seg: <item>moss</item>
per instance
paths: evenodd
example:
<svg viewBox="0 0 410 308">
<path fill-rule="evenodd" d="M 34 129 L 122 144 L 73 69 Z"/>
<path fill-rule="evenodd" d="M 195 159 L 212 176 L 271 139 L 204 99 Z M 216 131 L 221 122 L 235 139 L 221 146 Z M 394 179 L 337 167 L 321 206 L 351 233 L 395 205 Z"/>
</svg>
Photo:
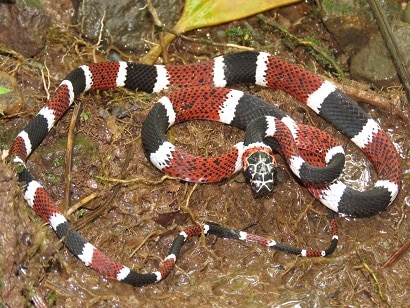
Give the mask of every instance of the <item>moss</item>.
<svg viewBox="0 0 410 308">
<path fill-rule="evenodd" d="M 327 11 L 332 11 L 341 15 L 346 15 L 354 13 L 356 11 L 354 6 L 351 5 L 351 3 L 343 1 L 337 0 L 323 0 L 322 3 L 322 7 Z"/>
<path fill-rule="evenodd" d="M 41 10 L 44 8 L 41 2 L 37 0 L 24 0 L 24 4 L 29 7 L 32 8 L 33 8 Z"/>
<path fill-rule="evenodd" d="M 51 160 L 53 167 L 49 168 L 47 173 L 45 173 L 48 182 L 54 185 L 58 185 L 62 183 L 65 175 L 64 171 L 65 169 L 65 155 L 67 144 L 67 136 L 63 136 L 55 140 L 55 142 L 44 147 L 40 147 L 38 150 L 40 157 L 48 157 L 49 161 Z M 97 159 L 98 145 L 86 136 L 78 135 L 75 139 L 74 147 L 73 162 L 74 165 L 89 163 Z"/>
<path fill-rule="evenodd" d="M 251 30 L 247 28 L 239 27 L 234 27 L 227 30 L 226 30 L 225 34 L 229 39 L 233 40 L 232 42 L 234 43 L 241 44 L 245 46 L 252 46 L 254 43 L 253 34 Z"/>
</svg>

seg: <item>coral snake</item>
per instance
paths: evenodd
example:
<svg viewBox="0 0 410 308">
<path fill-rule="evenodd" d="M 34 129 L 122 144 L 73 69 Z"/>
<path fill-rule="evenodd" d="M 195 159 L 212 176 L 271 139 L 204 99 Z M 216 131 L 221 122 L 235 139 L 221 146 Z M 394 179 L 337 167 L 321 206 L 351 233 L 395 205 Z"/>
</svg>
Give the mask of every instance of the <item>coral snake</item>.
<svg viewBox="0 0 410 308">
<path fill-rule="evenodd" d="M 84 239 L 71 225 L 60 211 L 39 182 L 33 179 L 26 167 L 27 158 L 40 144 L 51 129 L 69 108 L 77 96 L 89 90 L 102 90 L 118 87 L 147 92 L 157 92 L 171 87 L 180 89 L 161 98 L 150 112 L 142 127 L 142 140 L 145 151 L 152 164 L 166 173 L 186 181 L 199 182 L 214 182 L 230 176 L 243 167 L 245 175 L 255 192 L 266 193 L 273 188 L 276 163 L 271 151 L 278 152 L 284 156 L 292 171 L 315 197 L 332 211 L 346 216 L 367 217 L 383 211 L 395 198 L 400 190 L 402 175 L 399 156 L 393 145 L 378 124 L 351 99 L 331 83 L 299 66 L 290 64 L 264 52 L 241 52 L 217 57 L 211 60 L 185 65 L 166 66 L 121 62 L 109 62 L 84 65 L 71 72 L 61 83 L 53 96 L 26 127 L 20 132 L 12 144 L 9 157 L 15 165 L 20 181 L 25 183 L 24 196 L 28 204 L 48 223 L 70 251 L 84 263 L 106 277 L 138 286 L 157 282 L 167 276 L 174 266 L 182 245 L 191 237 L 203 234 L 248 241 L 303 256 L 326 256 L 335 250 L 338 240 L 336 222 L 331 220 L 332 241 L 326 250 L 310 250 L 294 248 L 277 242 L 272 239 L 223 227 L 212 223 L 189 226 L 176 237 L 167 256 L 156 271 L 148 273 L 138 273 L 120 263 L 112 260 Z M 332 137 L 313 127 L 296 123 L 283 112 L 272 105 L 252 96 L 225 87 L 241 83 L 250 83 L 273 89 L 283 90 L 311 108 L 321 117 L 330 123 L 359 147 L 372 163 L 379 178 L 372 188 L 363 192 L 352 189 L 337 179 L 343 168 L 344 160 L 343 150 Z M 166 140 L 165 133 L 170 125 L 193 119 L 204 119 L 218 121 L 247 130 L 244 142 L 239 143 L 222 155 L 208 158 L 198 157 L 180 151 Z"/>
</svg>

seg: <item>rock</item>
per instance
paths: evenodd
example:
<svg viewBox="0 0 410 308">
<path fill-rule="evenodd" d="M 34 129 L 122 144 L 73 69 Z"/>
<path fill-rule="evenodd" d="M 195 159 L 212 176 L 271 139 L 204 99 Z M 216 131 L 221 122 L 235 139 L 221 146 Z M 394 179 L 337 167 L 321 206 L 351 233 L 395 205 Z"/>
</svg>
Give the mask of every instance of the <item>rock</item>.
<svg viewBox="0 0 410 308">
<path fill-rule="evenodd" d="M 380 34 L 378 26 L 369 6 L 366 1 L 346 0 L 321 0 L 321 16 L 324 23 L 327 28 L 339 45 L 342 52 L 350 57 L 350 71 L 354 79 L 362 80 L 380 87 L 390 86 L 399 83 L 399 80 L 388 50 Z M 386 15 L 389 23 L 393 26 L 393 31 L 399 44 L 403 54 L 407 59 L 405 60 L 409 66 L 410 61 L 409 24 L 400 22 L 404 14 L 400 5 L 394 1 L 383 1 L 382 8 Z"/>
<path fill-rule="evenodd" d="M 78 23 L 82 26 L 81 30 L 85 38 L 95 43 L 97 42 L 100 34 L 101 22 L 104 24 L 102 35 L 102 44 L 106 46 L 114 45 L 123 51 L 127 51 L 135 53 L 140 53 L 147 49 L 148 45 L 145 40 L 157 40 L 152 37 L 154 25 L 151 15 L 148 11 L 145 1 L 123 0 L 114 1 L 110 0 L 91 0 L 83 2 L 84 8 L 80 4 L 77 9 L 78 14 Z M 182 9 L 181 2 L 177 0 L 153 0 L 152 3 L 156 10 L 162 23 L 172 28 L 180 16 Z"/>
<path fill-rule="evenodd" d="M 379 33 L 362 49 L 354 56 L 352 58 L 350 68 L 351 75 L 356 80 L 361 80 L 375 85 L 380 88 L 399 81 L 393 62 L 391 61 L 389 52 L 386 47 L 383 39 Z"/>
<path fill-rule="evenodd" d="M 322 20 L 326 27 L 340 46 L 344 53 L 352 55 L 365 46 L 375 34 L 379 32 L 378 27 L 367 1 L 347 0 L 322 0 L 320 13 Z M 393 1 L 385 1 L 382 7 L 387 16 L 391 16 L 390 20 L 401 18 L 403 13 L 399 4 Z"/>
<path fill-rule="evenodd" d="M 400 83 L 395 67 L 385 43 L 380 34 L 373 37 L 365 47 L 352 57 L 350 68 L 352 77 L 356 79 L 365 81 L 375 85 L 380 88 L 389 86 Z M 403 57 L 404 65 L 410 66 L 410 24 L 401 22 L 397 22 L 392 26 L 393 33 L 397 41 L 398 45 Z"/>
<path fill-rule="evenodd" d="M 0 44 L 6 45 L 6 47 L 19 53 L 25 57 L 32 57 L 41 51 L 44 47 L 47 29 L 50 22 L 50 18 L 43 9 L 40 3 L 34 0 L 35 1 L 18 1 L 14 4 L 0 4 Z"/>
<path fill-rule="evenodd" d="M 323 0 L 321 3 L 321 9 L 320 14 L 323 22 L 327 28 L 339 45 L 343 52 L 352 55 L 366 45 L 372 35 L 377 32 L 377 26 L 374 21 L 373 15 L 369 13 L 369 8 L 366 1 L 338 0 Z"/>
<path fill-rule="evenodd" d="M 24 106 L 24 102 L 23 97 L 20 91 L 19 91 L 17 82 L 15 78 L 4 72 L 0 71 L 0 88 L 10 90 L 10 92 L 4 94 L 0 94 L 0 114 L 8 115 L 17 114 L 22 110 Z"/>
</svg>

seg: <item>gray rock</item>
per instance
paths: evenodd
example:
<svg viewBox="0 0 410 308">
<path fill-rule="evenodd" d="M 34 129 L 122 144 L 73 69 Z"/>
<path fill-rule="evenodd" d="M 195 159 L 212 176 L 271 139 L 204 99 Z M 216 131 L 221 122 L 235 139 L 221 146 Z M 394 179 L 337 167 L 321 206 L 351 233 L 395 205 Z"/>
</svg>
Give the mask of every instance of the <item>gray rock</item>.
<svg viewBox="0 0 410 308">
<path fill-rule="evenodd" d="M 50 19 L 46 12 L 43 9 L 40 3 L 35 1 L 16 1 L 16 4 L 0 4 L 0 44 L 19 53 L 25 57 L 32 57 L 41 51 L 44 47 L 46 37 L 47 29 L 50 23 Z"/>
<path fill-rule="evenodd" d="M 380 87 L 388 86 L 399 83 L 397 74 L 389 53 L 379 31 L 378 26 L 366 1 L 344 0 L 321 0 L 321 15 L 324 23 L 340 46 L 341 51 L 350 57 L 350 70 L 353 78 L 365 81 Z M 382 7 L 392 27 L 401 51 L 405 59 L 405 63 L 410 66 L 410 25 L 399 21 L 403 18 L 403 12 L 399 4 L 394 1 L 384 1 Z"/>
<path fill-rule="evenodd" d="M 343 52 L 349 55 L 353 54 L 367 44 L 371 36 L 377 33 L 378 29 L 366 1 L 340 0 L 322 0 L 320 13 L 323 22 L 333 37 L 338 43 Z"/>
<path fill-rule="evenodd" d="M 380 34 L 378 34 L 365 46 L 355 55 L 351 59 L 350 71 L 353 78 L 357 80 L 361 80 L 375 85 L 380 88 L 399 82 L 399 81 L 394 64 L 391 59 L 389 52 Z"/>
<path fill-rule="evenodd" d="M 140 53 L 149 48 L 148 45 L 144 40 L 157 40 L 153 36 L 154 23 L 151 16 L 146 6 L 146 1 L 136 0 L 120 0 L 116 1 L 108 0 L 89 0 L 84 2 L 84 9 L 80 4 L 78 7 L 78 23 L 82 25 L 82 31 L 85 38 L 95 43 L 100 35 L 101 21 L 103 20 L 104 25 L 102 33 L 102 44 L 106 46 L 113 45 L 122 50 L 136 53 Z M 153 0 L 152 3 L 158 13 L 161 22 L 172 28 L 180 16 L 182 9 L 182 2 L 177 0 Z"/>
<path fill-rule="evenodd" d="M 356 79 L 363 80 L 374 84 L 379 88 L 400 83 L 395 67 L 385 43 L 380 34 L 378 34 L 372 38 L 372 39 L 362 50 L 352 57 L 351 66 L 350 66 L 352 76 Z M 410 66 L 410 24 L 401 22 L 397 22 L 393 24 L 392 30 L 397 42 L 400 51 L 403 57 L 404 65 Z"/>
</svg>

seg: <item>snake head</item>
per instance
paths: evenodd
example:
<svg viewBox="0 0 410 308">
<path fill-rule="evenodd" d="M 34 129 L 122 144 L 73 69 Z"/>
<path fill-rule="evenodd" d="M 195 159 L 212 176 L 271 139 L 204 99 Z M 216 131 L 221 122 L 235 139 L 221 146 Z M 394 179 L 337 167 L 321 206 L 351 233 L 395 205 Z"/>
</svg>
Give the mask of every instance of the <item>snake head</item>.
<svg viewBox="0 0 410 308">
<path fill-rule="evenodd" d="M 243 163 L 244 173 L 245 177 L 250 184 L 255 193 L 259 195 L 264 195 L 269 193 L 273 190 L 277 173 L 277 163 L 275 158 L 270 148 L 254 148 L 246 151 L 243 156 Z"/>
</svg>

